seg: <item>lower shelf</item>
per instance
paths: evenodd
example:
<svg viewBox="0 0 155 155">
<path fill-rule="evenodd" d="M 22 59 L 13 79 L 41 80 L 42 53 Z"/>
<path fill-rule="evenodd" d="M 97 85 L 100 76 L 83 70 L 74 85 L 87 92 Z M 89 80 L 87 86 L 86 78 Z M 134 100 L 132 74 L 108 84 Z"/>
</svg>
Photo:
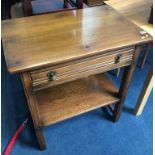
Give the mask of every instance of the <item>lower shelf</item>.
<svg viewBox="0 0 155 155">
<path fill-rule="evenodd" d="M 119 98 L 117 97 L 118 91 L 112 83 L 106 76 L 102 74 L 103 75 L 98 75 L 92 76 L 74 81 L 46 89 L 39 91 L 35 92 L 38 105 L 40 114 L 42 120 L 43 126 L 46 126 L 66 119 L 83 113 L 97 108 L 111 104 L 119 102 Z"/>
</svg>

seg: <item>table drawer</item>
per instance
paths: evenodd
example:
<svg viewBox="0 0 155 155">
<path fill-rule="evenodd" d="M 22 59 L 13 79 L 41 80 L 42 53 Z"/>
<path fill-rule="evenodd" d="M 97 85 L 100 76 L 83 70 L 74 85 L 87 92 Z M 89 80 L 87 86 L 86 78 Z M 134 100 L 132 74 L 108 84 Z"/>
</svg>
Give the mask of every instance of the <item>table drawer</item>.
<svg viewBox="0 0 155 155">
<path fill-rule="evenodd" d="M 51 86 L 64 83 L 65 82 L 70 81 L 84 77 L 90 75 L 99 73 L 117 68 L 122 66 L 126 66 L 131 64 L 132 59 L 134 51 L 134 47 L 130 47 L 125 49 L 111 52 L 93 56 L 79 60 L 63 64 L 45 68 L 43 69 L 39 69 L 35 71 L 30 72 L 32 80 L 32 86 L 33 90 L 38 90 Z"/>
</svg>

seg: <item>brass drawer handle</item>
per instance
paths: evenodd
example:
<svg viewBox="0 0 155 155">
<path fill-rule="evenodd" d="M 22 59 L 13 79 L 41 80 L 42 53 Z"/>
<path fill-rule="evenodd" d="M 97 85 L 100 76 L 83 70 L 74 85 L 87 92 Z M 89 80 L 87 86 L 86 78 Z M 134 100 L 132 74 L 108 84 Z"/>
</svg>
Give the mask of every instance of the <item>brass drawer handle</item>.
<svg viewBox="0 0 155 155">
<path fill-rule="evenodd" d="M 54 81 L 56 78 L 56 72 L 52 71 L 47 74 L 48 78 L 50 81 Z"/>
<path fill-rule="evenodd" d="M 115 63 L 119 63 L 122 56 L 122 54 L 118 54 L 115 58 Z"/>
</svg>

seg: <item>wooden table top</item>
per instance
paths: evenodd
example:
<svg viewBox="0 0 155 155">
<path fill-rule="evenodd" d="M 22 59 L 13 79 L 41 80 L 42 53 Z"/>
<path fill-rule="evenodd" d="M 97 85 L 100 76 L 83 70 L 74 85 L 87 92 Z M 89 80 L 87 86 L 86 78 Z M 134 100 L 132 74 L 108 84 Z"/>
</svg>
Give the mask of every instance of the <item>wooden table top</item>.
<svg viewBox="0 0 155 155">
<path fill-rule="evenodd" d="M 43 15 L 29 17 L 10 20 L 2 21 L 2 37 L 3 47 L 8 69 L 10 73 L 21 72 L 51 65 L 85 57 L 96 54 L 102 52 L 120 48 L 128 46 L 147 42 L 152 40 L 152 37 L 148 35 L 149 36 L 143 39 L 140 33 L 141 29 L 135 25 L 109 6 L 100 6 L 79 10 L 69 11 Z"/>
<path fill-rule="evenodd" d="M 153 25 L 148 23 L 148 20 L 150 15 L 151 7 L 153 3 L 153 0 L 124 0 L 110 0 L 106 1 L 106 3 L 114 8 L 130 20 L 137 25 L 146 31 L 153 36 Z"/>
</svg>

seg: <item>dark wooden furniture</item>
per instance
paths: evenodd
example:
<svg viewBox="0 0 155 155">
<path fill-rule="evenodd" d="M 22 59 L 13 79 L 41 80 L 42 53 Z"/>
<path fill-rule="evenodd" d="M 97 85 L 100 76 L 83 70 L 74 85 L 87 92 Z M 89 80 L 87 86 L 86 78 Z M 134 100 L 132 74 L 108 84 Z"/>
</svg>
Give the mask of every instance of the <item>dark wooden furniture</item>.
<svg viewBox="0 0 155 155">
<path fill-rule="evenodd" d="M 2 0 L 1 3 L 1 19 L 3 20 L 11 18 L 11 6 L 14 4 L 18 2 L 20 2 L 20 0 Z"/>
<path fill-rule="evenodd" d="M 63 0 L 65 1 L 61 0 L 23 0 L 23 5 L 24 15 L 27 16 L 37 15 L 40 14 L 51 13 L 64 11 L 78 9 L 82 9 L 83 7 L 83 0 L 75 0 L 77 1 L 69 0 Z"/>
<path fill-rule="evenodd" d="M 45 142 L 42 130 L 42 127 L 58 122 L 83 113 L 97 108 L 109 105 L 109 106 L 113 113 L 113 120 L 116 121 L 119 119 L 122 108 L 128 89 L 138 56 L 140 52 L 140 45 L 152 41 L 152 37 L 148 34 L 148 36 L 144 38 L 140 32 L 142 30 L 117 12 L 108 6 L 100 6 L 84 9 L 57 13 L 11 20 L 2 22 L 2 39 L 7 66 L 9 73 L 20 73 L 28 104 L 32 117 L 37 138 L 41 149 L 45 149 Z M 101 73 L 118 68 L 125 66 L 125 70 L 119 91 L 106 76 Z"/>
<path fill-rule="evenodd" d="M 91 7 L 92 6 L 103 5 L 104 4 L 104 0 L 84 0 L 84 1 L 87 5 Z"/>
</svg>

